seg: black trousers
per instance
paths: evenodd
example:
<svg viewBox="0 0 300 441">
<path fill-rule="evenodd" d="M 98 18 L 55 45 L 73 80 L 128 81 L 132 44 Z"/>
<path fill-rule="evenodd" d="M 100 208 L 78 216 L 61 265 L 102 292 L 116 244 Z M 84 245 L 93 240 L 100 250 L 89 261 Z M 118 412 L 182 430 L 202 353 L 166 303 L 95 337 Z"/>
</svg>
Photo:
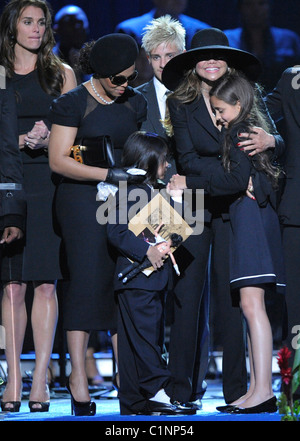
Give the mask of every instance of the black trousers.
<svg viewBox="0 0 300 441">
<path fill-rule="evenodd" d="M 176 250 L 176 260 L 179 266 L 181 274 L 175 285 L 172 295 L 173 297 L 170 330 L 169 353 L 169 366 L 172 376 L 172 381 L 167 390 L 172 399 L 185 402 L 199 398 L 203 393 L 202 383 L 206 374 L 208 363 L 209 324 L 208 319 L 208 290 L 204 290 L 206 277 L 211 238 L 211 230 L 205 227 L 204 232 L 200 235 L 192 235 Z M 201 376 L 200 380 L 200 370 L 202 371 Z"/>
<path fill-rule="evenodd" d="M 204 392 L 202 385 L 208 368 L 210 335 L 209 334 L 209 291 L 212 298 L 212 303 L 216 305 L 214 321 L 220 331 L 223 351 L 223 391 L 226 402 L 232 402 L 247 391 L 247 376 L 245 354 L 245 343 L 240 308 L 232 306 L 229 282 L 229 222 L 225 222 L 220 218 L 215 218 L 210 224 L 205 226 L 202 234 L 190 236 L 176 252 L 176 259 L 182 274 L 175 287 L 173 295 L 173 319 L 170 326 L 169 367 L 173 380 L 166 392 L 174 399 L 185 402 L 201 398 Z M 207 273 L 210 251 L 212 249 L 210 269 L 210 289 L 206 288 Z"/>
<path fill-rule="evenodd" d="M 170 380 L 170 373 L 162 357 L 162 353 L 164 326 L 164 314 L 165 292 L 161 292 L 132 289 L 118 292 L 119 313 L 118 316 L 118 366 L 120 378 L 119 400 L 120 404 L 120 411 L 122 415 L 131 414 L 145 408 L 147 399 L 153 397 L 158 391 L 166 386 Z"/>
</svg>

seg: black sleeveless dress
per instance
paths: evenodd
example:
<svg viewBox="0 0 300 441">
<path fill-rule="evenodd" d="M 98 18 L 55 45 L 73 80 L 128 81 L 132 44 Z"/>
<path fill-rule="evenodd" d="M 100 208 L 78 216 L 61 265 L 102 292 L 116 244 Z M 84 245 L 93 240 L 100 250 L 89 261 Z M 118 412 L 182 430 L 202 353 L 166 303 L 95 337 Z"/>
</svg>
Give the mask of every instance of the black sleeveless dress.
<svg viewBox="0 0 300 441">
<path fill-rule="evenodd" d="M 24 240 L 15 242 L 7 250 L 3 258 L 2 269 L 2 281 L 51 281 L 61 278 L 61 274 L 59 262 L 60 237 L 57 233 L 53 213 L 53 199 L 55 188 L 53 177 L 48 164 L 47 152 L 42 149 L 34 150 L 25 147 L 21 152 L 24 171 L 24 185 L 27 201 L 27 215 L 26 232 Z M 19 135 L 24 134 L 31 130 L 36 122 L 42 120 L 50 128 L 48 117 L 51 103 L 55 97 L 45 93 L 39 83 L 37 70 L 25 75 L 14 74 L 12 81 L 16 96 L 18 119 L 18 129 Z"/>
</svg>

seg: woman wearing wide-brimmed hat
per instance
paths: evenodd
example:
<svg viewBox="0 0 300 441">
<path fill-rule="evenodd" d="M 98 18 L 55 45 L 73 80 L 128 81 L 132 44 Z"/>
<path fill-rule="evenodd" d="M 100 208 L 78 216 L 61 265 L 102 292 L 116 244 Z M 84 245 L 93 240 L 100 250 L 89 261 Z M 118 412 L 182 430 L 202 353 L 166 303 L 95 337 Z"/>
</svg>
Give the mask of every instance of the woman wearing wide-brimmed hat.
<svg viewBox="0 0 300 441">
<path fill-rule="evenodd" d="M 97 199 L 97 184 L 104 181 L 118 185 L 119 180 L 130 181 L 130 176 L 119 166 L 123 146 L 129 135 L 139 129 L 142 122 L 146 117 L 146 102 L 142 95 L 128 86 L 128 82 L 136 78 L 135 61 L 138 54 L 137 44 L 131 36 L 119 34 L 108 34 L 86 46 L 81 53 L 82 66 L 86 74 L 93 74 L 89 80 L 53 102 L 50 117 L 53 124 L 49 147 L 49 163 L 53 171 L 64 176 L 57 189 L 56 202 L 56 211 L 65 247 L 70 279 L 65 295 L 64 326 L 67 331 L 67 340 L 72 369 L 69 379 L 68 388 L 72 395 L 72 404 L 76 415 L 94 415 L 96 404 L 90 401 L 85 366 L 85 357 L 90 330 L 114 330 L 116 326 L 116 309 L 113 290 L 114 260 L 112 251 L 107 243 L 104 202 Z M 116 167 L 110 169 L 106 163 L 102 167 L 93 162 L 93 157 L 86 163 L 77 162 L 70 155 L 71 146 L 80 144 L 81 138 L 88 138 L 87 145 L 94 139 L 104 135 L 109 135 L 114 145 Z M 96 218 L 97 210 L 104 212 Z"/>
<path fill-rule="evenodd" d="M 208 297 L 205 285 L 210 249 L 212 250 L 211 261 L 211 290 L 213 302 L 217 307 L 218 315 L 213 318 L 214 330 L 220 332 L 220 343 L 223 348 L 223 390 L 226 403 L 234 402 L 247 392 L 247 374 L 245 364 L 245 350 L 239 308 L 232 308 L 229 284 L 228 251 L 229 247 L 229 206 L 232 201 L 232 196 L 213 197 L 205 194 L 204 209 L 204 229 L 202 234 L 191 236 L 184 245 L 191 256 L 190 262 L 174 290 L 174 320 L 171 326 L 169 353 L 169 367 L 175 379 L 175 387 L 172 392 L 172 397 L 183 402 L 194 401 L 201 397 L 199 379 L 204 377 L 206 367 L 201 360 L 201 353 L 207 349 L 202 342 L 208 340 Z M 192 49 L 175 57 L 166 66 L 163 72 L 162 79 L 166 87 L 175 92 L 168 98 L 168 105 L 175 138 L 179 169 L 181 174 L 186 176 L 184 186 L 193 189 L 192 176 L 199 176 L 206 169 L 213 170 L 220 165 L 221 133 L 209 104 L 209 92 L 214 83 L 232 70 L 242 71 L 250 79 L 255 81 L 260 71 L 260 63 L 251 53 L 229 47 L 227 37 L 220 29 L 211 28 L 196 32 L 192 42 Z M 273 148 L 278 155 L 284 147 L 280 135 L 270 135 L 258 127 L 251 138 L 243 142 L 244 148 L 253 150 L 253 154 L 267 148 Z"/>
</svg>

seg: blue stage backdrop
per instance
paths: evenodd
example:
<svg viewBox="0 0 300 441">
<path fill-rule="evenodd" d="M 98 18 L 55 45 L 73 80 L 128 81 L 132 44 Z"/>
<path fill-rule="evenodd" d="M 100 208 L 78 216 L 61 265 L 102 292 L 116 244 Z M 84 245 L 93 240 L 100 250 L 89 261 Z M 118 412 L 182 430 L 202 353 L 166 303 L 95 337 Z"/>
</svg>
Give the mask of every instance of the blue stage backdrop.
<svg viewBox="0 0 300 441">
<path fill-rule="evenodd" d="M 114 31 L 115 26 L 120 22 L 128 18 L 140 15 L 150 10 L 153 6 L 152 0 L 75 0 L 71 1 L 63 0 L 50 0 L 49 2 L 52 7 L 54 14 L 62 7 L 68 4 L 74 4 L 80 6 L 86 13 L 90 22 L 91 38 L 95 39 L 101 36 Z M 237 0 L 189 0 L 185 13 L 220 29 L 226 29 L 238 26 L 239 23 L 236 5 Z M 300 13 L 300 0 L 273 0 L 273 10 L 272 25 L 287 28 L 299 33 Z M 0 5 L 0 13 L 6 1 L 7 0 L 1 0 Z"/>
</svg>

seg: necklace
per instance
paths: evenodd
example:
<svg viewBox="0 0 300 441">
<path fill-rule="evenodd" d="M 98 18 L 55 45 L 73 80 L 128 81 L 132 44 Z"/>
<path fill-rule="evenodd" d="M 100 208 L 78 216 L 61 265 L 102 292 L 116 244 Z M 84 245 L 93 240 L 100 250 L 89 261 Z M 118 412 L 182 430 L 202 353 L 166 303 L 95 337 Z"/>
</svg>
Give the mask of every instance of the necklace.
<svg viewBox="0 0 300 441">
<path fill-rule="evenodd" d="M 105 100 L 97 91 L 94 85 L 93 81 L 93 77 L 91 77 L 90 80 L 91 85 L 94 92 L 99 99 L 107 105 L 110 105 L 114 103 L 116 99 L 116 97 L 114 100 L 110 101 Z"/>
</svg>

